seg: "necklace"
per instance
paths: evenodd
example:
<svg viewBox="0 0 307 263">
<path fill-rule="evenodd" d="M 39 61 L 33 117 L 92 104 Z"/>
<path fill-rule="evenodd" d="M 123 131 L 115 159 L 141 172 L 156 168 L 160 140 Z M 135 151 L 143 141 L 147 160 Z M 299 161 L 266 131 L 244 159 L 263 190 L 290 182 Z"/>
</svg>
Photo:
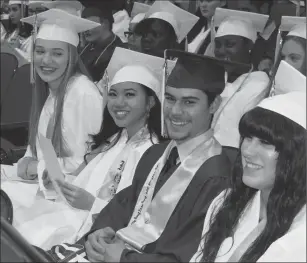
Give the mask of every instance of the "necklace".
<svg viewBox="0 0 307 263">
<path fill-rule="evenodd" d="M 101 57 L 108 48 L 114 43 L 116 39 L 116 35 L 115 34 L 113 39 L 100 54 L 96 60 L 94 64 L 95 65 L 96 65 Z M 83 50 L 80 55 L 82 55 L 84 52 L 89 46 L 90 45 L 92 44 L 90 43 L 88 44 L 87 44 L 85 48 Z M 95 48 L 91 47 L 90 50 L 91 51 Z"/>
</svg>

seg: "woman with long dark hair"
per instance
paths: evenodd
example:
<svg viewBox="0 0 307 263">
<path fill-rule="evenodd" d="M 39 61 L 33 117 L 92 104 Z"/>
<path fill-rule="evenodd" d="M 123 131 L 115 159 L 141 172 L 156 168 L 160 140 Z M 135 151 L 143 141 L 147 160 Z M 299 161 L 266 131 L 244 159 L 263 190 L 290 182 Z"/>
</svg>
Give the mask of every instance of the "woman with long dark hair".
<svg viewBox="0 0 307 263">
<path fill-rule="evenodd" d="M 74 174 L 76 178 L 70 182 L 58 182 L 67 202 L 59 199 L 54 203 L 46 200 L 36 202 L 30 208 L 26 208 L 23 212 L 27 217 L 20 216 L 18 221 L 21 223 L 15 227 L 33 244 L 48 249 L 50 245 L 54 245 L 64 242 L 74 242 L 92 227 L 92 215 L 100 212 L 116 193 L 129 186 L 132 182 L 137 164 L 145 151 L 154 144 L 162 140 L 161 133 L 161 105 L 159 99 L 162 82 L 161 78 L 164 59 L 120 48 L 116 48 L 105 75 L 104 98 L 104 106 L 103 121 L 99 133 L 93 135 L 93 140 L 90 146 L 91 151 L 84 156 L 84 162 Z M 43 225 L 47 229 L 45 234 L 36 234 L 37 225 Z M 49 233 L 50 228 L 55 232 Z"/>
<path fill-rule="evenodd" d="M 240 150 L 232 174 L 232 187 L 219 195 L 211 204 L 205 219 L 203 240 L 191 261 L 215 262 L 306 262 L 306 111 L 306 104 L 305 93 L 299 92 L 294 92 L 286 94 L 279 95 L 263 100 L 258 106 L 245 114 L 240 121 L 239 128 L 241 137 Z"/>
</svg>

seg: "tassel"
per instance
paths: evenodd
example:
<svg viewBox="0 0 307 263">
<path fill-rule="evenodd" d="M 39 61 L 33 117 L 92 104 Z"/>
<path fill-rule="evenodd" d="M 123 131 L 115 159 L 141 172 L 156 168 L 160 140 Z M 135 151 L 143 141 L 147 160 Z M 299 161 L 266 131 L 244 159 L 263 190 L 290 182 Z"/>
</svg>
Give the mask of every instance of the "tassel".
<svg viewBox="0 0 307 263">
<path fill-rule="evenodd" d="M 164 117 L 164 110 L 165 92 L 166 86 L 167 68 L 167 56 L 166 54 L 167 50 L 165 50 L 164 53 L 164 61 L 162 77 L 162 81 L 161 96 L 161 136 L 165 138 L 167 137 L 165 126 Z"/>
<path fill-rule="evenodd" d="M 33 84 L 35 83 L 35 75 L 34 60 L 34 56 L 35 42 L 37 35 L 37 26 L 38 28 L 37 21 L 37 15 L 35 15 L 35 21 L 33 27 L 31 43 L 31 53 L 30 70 L 30 83 Z"/>
<path fill-rule="evenodd" d="M 282 42 L 281 32 L 280 28 L 277 35 L 276 44 L 275 55 L 275 59 L 274 64 L 276 64 L 278 59 L 279 54 L 282 44 L 283 40 Z"/>
<path fill-rule="evenodd" d="M 185 51 L 188 52 L 188 40 L 186 35 L 185 40 Z"/>
<path fill-rule="evenodd" d="M 214 18 L 214 17 L 213 15 L 211 22 L 210 28 L 211 44 L 211 49 L 209 54 L 215 56 L 212 54 L 214 54 L 214 50 L 215 48 L 214 49 L 215 41 L 214 43 L 215 35 L 216 31 L 215 33 Z"/>
</svg>

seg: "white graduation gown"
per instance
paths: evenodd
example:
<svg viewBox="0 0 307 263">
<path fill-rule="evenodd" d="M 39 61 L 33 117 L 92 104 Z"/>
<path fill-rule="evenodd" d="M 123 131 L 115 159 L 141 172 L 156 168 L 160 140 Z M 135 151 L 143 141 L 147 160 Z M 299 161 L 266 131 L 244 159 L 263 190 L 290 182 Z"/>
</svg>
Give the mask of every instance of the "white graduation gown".
<svg viewBox="0 0 307 263">
<path fill-rule="evenodd" d="M 259 104 L 264 98 L 265 92 L 264 92 L 269 82 L 268 76 L 264 72 L 259 71 L 253 72 L 248 76 L 248 73 L 242 75 L 232 83 L 227 83 L 225 89 L 221 95 L 222 99 L 222 103 L 214 116 L 211 128 L 213 128 L 215 137 L 221 145 L 238 148 L 240 137 L 238 129 L 239 121 L 244 114 Z M 236 92 L 239 89 L 242 84 L 240 91 Z"/>
<path fill-rule="evenodd" d="M 114 22 L 112 28 L 113 33 L 119 37 L 123 43 L 127 43 L 128 41 L 128 40 L 124 33 L 129 30 L 130 18 L 126 10 L 120 10 L 113 15 L 114 19 Z"/>
<path fill-rule="evenodd" d="M 285 235 L 273 242 L 263 255 L 259 258 L 257 262 L 306 262 L 306 204 L 297 215 L 294 220 L 289 230 Z M 234 234 L 234 240 L 230 237 L 225 239 L 222 243 L 217 255 L 215 262 L 228 262 L 235 251 L 244 240 L 255 228 L 259 224 L 260 208 L 260 191 L 258 191 L 253 199 L 249 208 L 248 207 L 239 222 L 239 224 Z M 212 214 L 215 214 L 223 202 L 223 197 L 226 190 L 225 190 L 212 201 L 205 218 L 202 237 L 208 231 Z M 199 262 L 202 256 L 201 252 L 204 244 L 202 239 L 197 251 L 192 258 L 190 262 Z"/>
<path fill-rule="evenodd" d="M 32 35 L 23 41 L 23 42 L 20 47 L 21 48 L 16 48 L 16 51 L 20 54 L 29 62 L 31 62 L 31 54 L 33 43 L 33 37 Z"/>
<path fill-rule="evenodd" d="M 123 132 L 121 137 L 117 144 L 107 151 L 99 154 L 85 167 L 72 183 L 77 186 L 84 189 L 93 195 L 96 199 L 90 212 L 73 208 L 66 205 L 61 201 L 51 202 L 52 201 L 38 199 L 30 208 L 19 209 L 14 215 L 14 219 L 13 224 L 20 233 L 32 244 L 43 248 L 48 249 L 54 245 L 64 242 L 75 242 L 84 233 L 88 231 L 92 225 L 92 215 L 100 212 L 107 202 L 98 198 L 99 190 L 103 187 L 109 172 L 114 162 L 123 150 L 127 142 L 127 133 Z M 137 164 L 145 151 L 152 145 L 152 141 L 148 138 L 135 147 L 131 147 L 128 151 L 126 164 L 118 187 L 117 192 L 131 185 Z M 158 142 L 155 138 L 153 142 Z"/>
<path fill-rule="evenodd" d="M 209 26 L 209 28 L 205 30 L 205 26 L 201 31 L 193 40 L 189 45 L 188 43 L 188 51 L 192 53 L 197 53 L 199 50 L 201 46 L 209 35 L 211 31 L 210 28 Z"/>
<path fill-rule="evenodd" d="M 62 127 L 62 132 L 66 145 L 70 152 L 69 157 L 57 158 L 64 174 L 72 174 L 84 160 L 83 158 L 88 149 L 88 143 L 91 139 L 89 135 L 98 133 L 100 129 L 102 121 L 102 98 L 95 84 L 83 75 L 76 75 L 71 78 L 68 84 L 67 93 L 64 100 Z M 38 128 L 38 132 L 45 136 L 46 136 L 49 121 L 54 111 L 54 97 L 50 94 L 47 99 L 41 113 Z M 38 161 L 43 160 L 42 152 L 38 140 L 36 144 Z M 29 146 L 25 156 L 33 156 Z"/>
</svg>

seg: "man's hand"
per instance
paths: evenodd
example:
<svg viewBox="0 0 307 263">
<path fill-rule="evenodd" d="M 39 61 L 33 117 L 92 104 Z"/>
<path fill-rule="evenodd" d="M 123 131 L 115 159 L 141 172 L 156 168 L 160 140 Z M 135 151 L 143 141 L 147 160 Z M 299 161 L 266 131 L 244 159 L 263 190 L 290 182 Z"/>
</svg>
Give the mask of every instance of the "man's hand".
<svg viewBox="0 0 307 263">
<path fill-rule="evenodd" d="M 115 237 L 115 231 L 109 227 L 102 229 L 101 229 L 94 232 L 88 236 L 88 240 L 86 241 L 85 246 L 87 257 L 90 262 L 105 262 L 105 258 L 104 256 L 106 251 L 104 247 L 105 246 L 101 244 L 101 240 L 104 240 L 105 243 L 113 242 L 112 241 Z"/>
<path fill-rule="evenodd" d="M 99 243 L 103 246 L 105 250 L 104 257 L 104 261 L 107 262 L 120 262 L 120 260 L 123 250 L 126 249 L 125 243 L 119 238 L 115 237 L 115 238 L 111 244 L 106 243 L 103 239 L 99 239 Z"/>
<path fill-rule="evenodd" d="M 95 197 L 91 194 L 85 190 L 67 182 L 63 181 L 56 181 L 58 182 L 65 197 L 71 206 L 72 206 L 78 209 L 91 211 L 90 210 L 95 200 Z"/>
</svg>

